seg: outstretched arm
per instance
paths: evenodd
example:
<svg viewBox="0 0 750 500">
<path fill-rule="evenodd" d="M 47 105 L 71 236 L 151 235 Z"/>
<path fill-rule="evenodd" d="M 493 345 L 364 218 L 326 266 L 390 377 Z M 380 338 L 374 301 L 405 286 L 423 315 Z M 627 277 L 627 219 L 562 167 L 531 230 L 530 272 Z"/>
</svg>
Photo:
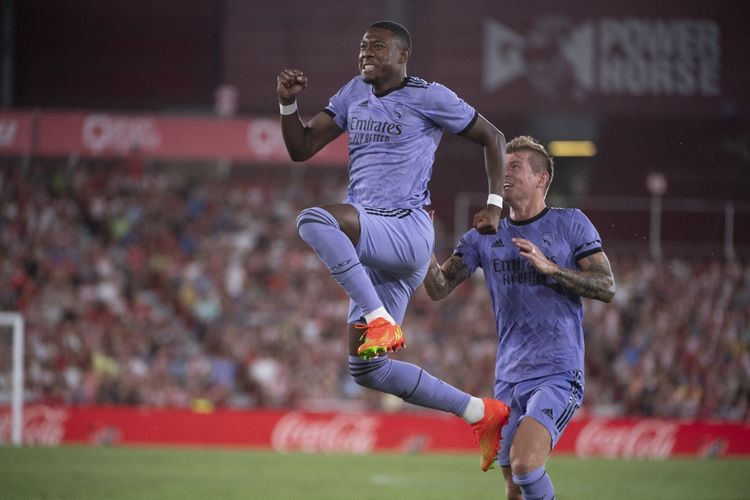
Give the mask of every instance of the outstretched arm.
<svg viewBox="0 0 750 500">
<path fill-rule="evenodd" d="M 539 273 L 553 277 L 565 290 L 580 296 L 607 302 L 611 302 L 616 290 L 615 281 L 608 258 L 603 251 L 588 256 L 578 260 L 579 270 L 562 268 L 550 260 L 540 251 L 538 247 L 528 240 L 521 238 L 515 238 L 511 241 L 519 248 L 520 253 L 532 264 Z"/>
<path fill-rule="evenodd" d="M 477 119 L 472 127 L 462 134 L 467 139 L 483 146 L 485 166 L 488 179 L 489 193 L 498 195 L 502 194 L 502 187 L 504 172 L 504 163 L 506 142 L 503 134 L 482 116 L 478 115 Z M 502 208 L 489 203 L 485 208 L 475 214 L 473 225 L 480 234 L 496 234 L 498 227 Z"/>
<path fill-rule="evenodd" d="M 433 254 L 430 262 L 427 274 L 423 283 L 425 289 L 429 297 L 433 300 L 440 300 L 448 296 L 456 286 L 470 277 L 470 271 L 460 256 L 455 255 L 446 260 L 441 267 Z"/>
<path fill-rule="evenodd" d="M 306 124 L 302 122 L 297 111 L 293 110 L 286 114 L 281 114 L 281 125 L 283 138 L 291 159 L 295 161 L 304 161 L 312 157 L 326 145 L 335 139 L 343 132 L 335 123 L 331 117 L 322 111 L 315 116 Z M 280 104 L 285 106 L 296 105 L 296 96 L 307 87 L 307 79 L 299 69 L 284 69 L 277 78 L 277 92 Z"/>
</svg>

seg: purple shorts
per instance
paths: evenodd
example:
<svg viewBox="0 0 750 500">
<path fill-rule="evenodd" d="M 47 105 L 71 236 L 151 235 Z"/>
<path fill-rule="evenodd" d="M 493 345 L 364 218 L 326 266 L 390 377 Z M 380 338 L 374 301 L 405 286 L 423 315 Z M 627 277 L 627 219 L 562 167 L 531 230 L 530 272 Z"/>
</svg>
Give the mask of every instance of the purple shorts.
<svg viewBox="0 0 750 500">
<path fill-rule="evenodd" d="M 412 294 L 424 280 L 434 248 L 434 227 L 428 213 L 421 208 L 411 209 L 379 209 L 352 204 L 358 211 L 361 231 L 359 241 L 355 248 L 362 264 L 372 281 L 378 295 L 389 314 L 401 325 L 408 302 Z M 363 315 L 363 311 L 350 300 L 348 323 L 360 322 Z"/>
<path fill-rule="evenodd" d="M 496 380 L 493 396 L 509 405 L 511 409 L 509 420 L 502 432 L 502 441 L 498 456 L 499 466 L 510 466 L 510 448 L 517 428 L 523 418 L 531 417 L 541 423 L 548 431 L 551 437 L 551 447 L 553 448 L 567 425 L 582 402 L 584 390 L 583 371 L 576 370 L 513 383 Z"/>
</svg>

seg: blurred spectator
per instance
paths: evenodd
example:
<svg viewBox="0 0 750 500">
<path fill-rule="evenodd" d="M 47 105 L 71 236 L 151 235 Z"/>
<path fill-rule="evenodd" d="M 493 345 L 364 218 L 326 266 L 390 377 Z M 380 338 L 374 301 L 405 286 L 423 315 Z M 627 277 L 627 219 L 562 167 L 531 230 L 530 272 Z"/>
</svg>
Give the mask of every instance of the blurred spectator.
<svg viewBox="0 0 750 500">
<path fill-rule="evenodd" d="M 27 167 L 3 158 L 0 171 L 0 310 L 23 311 L 27 324 L 26 381 L 32 400 L 72 404 L 117 404 L 201 408 L 217 406 L 256 407 L 359 405 L 391 409 L 394 402 L 354 385 L 345 371 L 346 333 L 340 326 L 348 305 L 342 292 L 328 279 L 316 256 L 297 237 L 293 219 L 300 209 L 326 200 L 337 202 L 344 198 L 345 173 L 336 169 L 240 167 L 231 170 L 182 166 L 146 167 L 135 176 L 119 163 L 100 162 L 69 167 L 50 161 L 36 161 Z M 591 412 L 689 418 L 750 419 L 750 265 L 709 260 L 669 260 L 659 263 L 608 248 L 619 289 L 611 305 L 586 300 L 587 387 L 584 407 Z M 404 322 L 411 344 L 420 348 L 398 354 L 473 394 L 491 394 L 496 338 L 481 273 L 437 307 L 418 290 Z"/>
</svg>

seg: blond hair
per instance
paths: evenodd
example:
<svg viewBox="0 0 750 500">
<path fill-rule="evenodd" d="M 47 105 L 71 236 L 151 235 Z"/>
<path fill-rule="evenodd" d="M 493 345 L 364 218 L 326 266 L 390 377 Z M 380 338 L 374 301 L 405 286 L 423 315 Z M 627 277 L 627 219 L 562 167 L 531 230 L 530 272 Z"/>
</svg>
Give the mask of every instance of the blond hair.
<svg viewBox="0 0 750 500">
<path fill-rule="evenodd" d="M 532 153 L 537 153 L 529 156 L 529 162 L 535 173 L 539 173 L 543 170 L 548 173 L 548 178 L 545 189 L 545 196 L 548 190 L 554 175 L 554 159 L 549 154 L 543 145 L 539 143 L 536 139 L 530 136 L 518 136 L 506 144 L 506 154 L 510 154 L 525 151 Z"/>
</svg>

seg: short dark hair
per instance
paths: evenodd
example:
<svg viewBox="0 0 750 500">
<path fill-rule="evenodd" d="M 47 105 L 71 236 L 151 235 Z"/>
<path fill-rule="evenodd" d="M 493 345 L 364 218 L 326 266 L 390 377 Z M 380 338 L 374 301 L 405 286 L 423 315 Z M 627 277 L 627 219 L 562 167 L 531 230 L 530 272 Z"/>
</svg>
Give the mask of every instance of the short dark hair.
<svg viewBox="0 0 750 500">
<path fill-rule="evenodd" d="M 393 33 L 396 37 L 400 39 L 407 49 L 411 50 L 411 37 L 407 29 L 402 25 L 396 22 L 384 20 L 375 22 L 369 25 L 368 28 L 380 28 L 385 29 Z"/>
</svg>

